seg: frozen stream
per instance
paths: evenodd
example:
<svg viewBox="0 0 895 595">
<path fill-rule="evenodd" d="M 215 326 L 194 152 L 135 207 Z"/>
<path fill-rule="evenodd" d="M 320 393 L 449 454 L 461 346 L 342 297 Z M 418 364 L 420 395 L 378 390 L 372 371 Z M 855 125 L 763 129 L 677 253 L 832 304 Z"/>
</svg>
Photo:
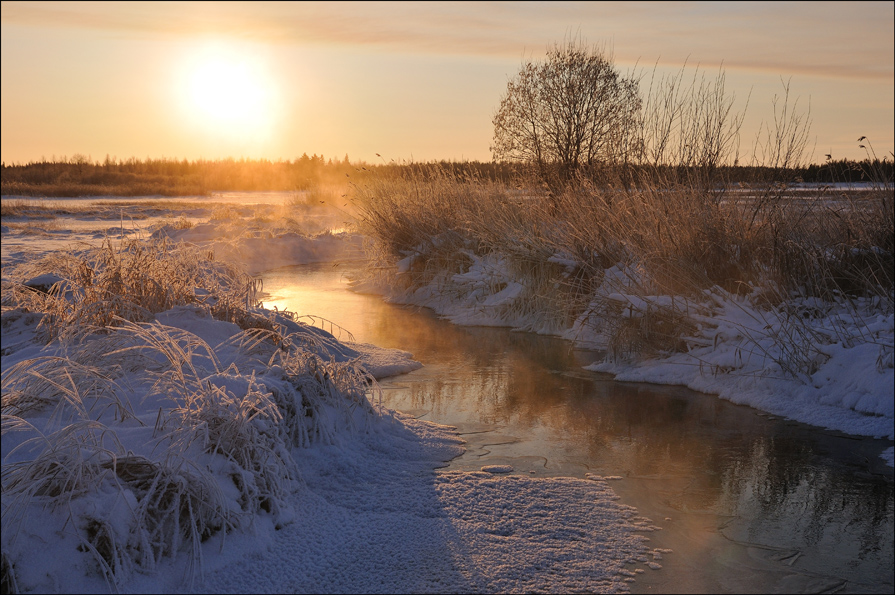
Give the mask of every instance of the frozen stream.
<svg viewBox="0 0 895 595">
<path fill-rule="evenodd" d="M 384 303 L 380 297 L 349 292 L 345 266 L 305 265 L 262 273 L 266 305 L 317 315 L 351 331 L 357 341 L 408 350 L 425 366 L 420 370 L 382 382 L 384 404 L 420 417 L 456 426 L 467 442 L 467 453 L 453 461 L 448 469 L 477 470 L 488 464 L 512 465 L 516 473 L 538 476 L 560 475 L 582 477 L 587 473 L 621 477 L 612 484 L 624 503 L 634 506 L 664 529 L 651 535 L 651 547 L 671 549 L 661 571 L 641 574 L 632 586 L 633 592 L 891 592 L 893 587 L 893 473 L 878 456 L 882 442 L 820 430 L 682 388 L 617 382 L 581 369 L 601 354 L 570 349 L 569 343 L 557 339 L 493 328 L 459 327 L 438 319 L 428 311 Z"/>
</svg>

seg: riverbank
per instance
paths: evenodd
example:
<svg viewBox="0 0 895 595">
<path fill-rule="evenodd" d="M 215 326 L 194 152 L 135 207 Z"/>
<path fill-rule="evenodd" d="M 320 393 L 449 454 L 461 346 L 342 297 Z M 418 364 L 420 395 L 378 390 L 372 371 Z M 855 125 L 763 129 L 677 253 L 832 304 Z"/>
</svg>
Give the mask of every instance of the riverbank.
<svg viewBox="0 0 895 595">
<path fill-rule="evenodd" d="M 526 313 L 523 305 L 526 279 L 515 276 L 499 258 L 484 259 L 471 266 L 465 274 L 446 274 L 428 285 L 410 291 L 402 290 L 400 282 L 361 283 L 363 291 L 377 291 L 393 302 L 428 307 L 457 324 L 511 327 L 554 335 L 609 353 L 604 360 L 588 366 L 589 370 L 613 374 L 618 380 L 683 386 L 790 419 L 845 433 L 893 439 L 893 393 L 895 389 L 892 366 L 893 314 L 880 314 L 869 300 L 857 312 L 848 305 L 817 304 L 809 300 L 793 300 L 791 308 L 817 309 L 804 333 L 828 339 L 819 350 L 807 345 L 791 346 L 817 358 L 813 373 L 793 376 L 780 364 L 787 357 L 797 358 L 801 353 L 787 353 L 779 338 L 794 331 L 787 324 L 787 314 L 756 307 L 749 298 L 739 298 L 730 294 L 709 296 L 704 303 L 680 303 L 691 308 L 700 321 L 683 340 L 687 345 L 682 352 L 656 353 L 650 357 L 628 358 L 611 356 L 612 337 L 604 330 L 603 321 L 587 313 L 568 328 L 551 326 L 535 313 Z M 615 302 L 619 310 L 627 309 L 620 323 L 632 326 L 632 333 L 656 320 L 651 318 L 674 299 L 670 296 L 619 295 L 611 285 L 588 312 L 603 310 L 607 302 Z M 891 447 L 879 455 L 892 467 L 895 458 Z"/>
<path fill-rule="evenodd" d="M 502 592 L 530 590 L 624 592 L 638 574 L 660 566 L 661 552 L 651 550 L 644 535 L 657 527 L 620 502 L 604 479 L 502 477 L 496 470 L 437 475 L 434 469 L 463 451 L 455 430 L 384 409 L 378 402 L 376 378 L 418 368 L 408 352 L 348 342 L 285 314 L 253 306 L 257 282 L 209 248 L 177 244 L 163 233 L 155 240 L 100 239 L 96 244 L 56 250 L 36 238 L 30 248 L 4 254 L 2 334 L 3 413 L 3 582 L 13 592 L 196 591 Z M 317 252 L 294 249 L 292 258 L 323 253 L 340 241 L 349 249 L 353 240 L 326 233 Z M 208 232 L 199 225 L 181 231 Z"/>
<path fill-rule="evenodd" d="M 627 265 L 606 268 L 597 285 L 579 295 L 576 317 L 566 316 L 549 305 L 567 296 L 582 266 L 574 257 L 553 252 L 543 255 L 543 262 L 521 266 L 519 259 L 496 252 L 479 255 L 463 248 L 454 253 L 450 239 L 428 245 L 448 255 L 427 257 L 424 245 L 393 265 L 380 261 L 356 288 L 383 294 L 390 300 L 427 306 L 456 323 L 504 326 L 559 336 L 607 351 L 607 358 L 589 368 L 614 374 L 618 379 L 681 385 L 799 421 L 854 434 L 893 438 L 893 418 L 895 318 L 883 300 L 869 298 L 830 300 L 796 296 L 779 304 L 768 304 L 760 287 L 745 295 L 727 292 L 717 287 L 696 298 L 645 292 L 643 273 Z M 365 238 L 349 230 L 344 212 L 309 209 L 294 227 L 277 228 L 275 213 L 259 215 L 255 205 L 238 217 L 238 209 L 230 208 L 228 217 L 212 218 L 210 210 L 180 225 L 157 215 L 149 220 L 171 242 L 185 241 L 213 248 L 219 260 L 242 263 L 252 272 L 300 263 L 363 259 Z M 96 243 L 119 227 L 118 221 L 93 231 L 56 223 L 56 229 L 34 233 L 41 219 L 4 231 L 4 263 L 34 257 L 34 247 L 59 250 L 75 241 Z M 346 231 L 301 233 L 300 226 L 317 231 L 329 225 Z M 129 236 L 150 235 L 132 227 L 120 229 Z M 895 449 L 882 454 L 889 465 L 895 463 Z"/>
<path fill-rule="evenodd" d="M 631 592 L 720 592 L 841 589 L 858 592 L 884 592 L 891 581 L 892 469 L 877 455 L 892 443 L 835 432 L 781 418 L 683 387 L 618 381 L 607 374 L 584 371 L 581 367 L 603 359 L 601 352 L 578 348 L 561 338 L 494 327 L 456 325 L 434 314 L 430 309 L 385 302 L 380 296 L 351 291 L 349 278 L 366 270 L 363 262 L 301 265 L 262 272 L 265 304 L 296 311 L 310 310 L 351 330 L 357 340 L 411 351 L 425 366 L 408 374 L 381 381 L 384 405 L 419 418 L 456 427 L 464 441 L 464 454 L 450 462 L 444 471 L 479 471 L 483 466 L 512 467 L 511 474 L 534 478 L 603 476 L 622 500 L 663 529 L 649 534 L 651 547 L 674 550 L 661 561 L 662 571 L 639 574 Z"/>
<path fill-rule="evenodd" d="M 892 188 L 884 181 L 862 191 L 861 200 L 819 186 L 809 199 L 806 188 L 774 183 L 740 188 L 703 186 L 673 179 L 605 179 L 546 191 L 532 186 L 510 186 L 431 173 L 397 179 L 380 179 L 359 190 L 360 229 L 373 240 L 369 251 L 377 264 L 359 287 L 381 293 L 392 301 L 428 307 L 457 324 L 501 326 L 559 336 L 606 351 L 606 359 L 588 368 L 625 380 L 681 385 L 795 420 L 858 435 L 895 439 L 895 318 L 892 288 Z M 881 454 L 890 466 L 895 462 L 895 449 Z"/>
<path fill-rule="evenodd" d="M 532 295 L 547 293 L 543 277 L 524 273 L 510 259 L 498 254 L 479 256 L 467 252 L 463 257 L 465 273 L 448 269 L 438 273 L 437 262 L 427 263 L 435 272 L 424 286 L 414 285 L 414 268 L 426 260 L 420 253 L 407 256 L 395 266 L 369 270 L 365 278 L 356 280 L 355 289 L 378 293 L 391 301 L 426 307 L 460 325 L 502 326 L 558 336 L 607 352 L 606 358 L 587 369 L 611 373 L 619 380 L 679 385 L 794 420 L 838 431 L 893 440 L 895 418 L 893 352 L 895 317 L 880 301 L 869 298 L 827 302 L 812 298 L 794 298 L 773 309 L 763 304 L 760 289 L 744 297 L 716 288 L 700 300 L 635 293 L 637 272 L 619 267 L 610 268 L 579 316 L 564 325 L 531 305 Z M 244 262 L 289 264 L 363 257 L 360 236 L 349 234 L 338 237 L 324 234 L 314 239 L 283 237 L 262 242 L 249 239 L 238 244 Z M 637 354 L 637 341 L 650 341 L 643 335 L 667 333 L 662 324 L 680 333 L 682 311 L 689 311 L 692 324 L 675 348 Z M 213 227 L 167 231 L 177 240 L 205 241 L 214 236 Z M 575 262 L 556 258 L 550 264 L 561 269 L 575 268 Z M 890 466 L 895 465 L 895 449 L 890 448 L 880 454 Z M 289 244 L 271 256 L 271 245 Z M 237 254 L 232 246 L 221 248 L 233 257 Z"/>
</svg>

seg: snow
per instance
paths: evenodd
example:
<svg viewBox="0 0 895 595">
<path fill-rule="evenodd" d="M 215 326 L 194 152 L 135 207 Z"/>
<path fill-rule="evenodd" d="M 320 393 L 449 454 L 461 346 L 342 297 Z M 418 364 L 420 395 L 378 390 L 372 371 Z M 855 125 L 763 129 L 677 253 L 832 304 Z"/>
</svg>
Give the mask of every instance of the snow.
<svg viewBox="0 0 895 595">
<path fill-rule="evenodd" d="M 71 433 L 71 464 L 90 471 L 68 501 L 49 502 L 47 494 L 24 503 L 3 495 L 3 554 L 12 563 L 20 592 L 265 592 L 624 592 L 644 568 L 659 570 L 664 550 L 649 550 L 644 534 L 661 529 L 619 501 L 608 483 L 621 477 L 542 478 L 514 475 L 511 465 L 487 465 L 478 472 L 436 472 L 464 449 L 456 430 L 378 407 L 374 387 L 359 401 L 347 393 L 331 393 L 310 422 L 300 421 L 298 446 L 287 446 L 277 438 L 271 395 L 291 391 L 285 363 L 245 347 L 238 326 L 212 319 L 202 307 L 180 306 L 156 315 L 152 323 L 112 337 L 95 337 L 81 345 L 42 345 L 34 339 L 41 313 L 4 309 L 2 325 L 4 392 L 9 372 L 24 361 L 40 372 L 51 369 L 56 357 L 78 357 L 114 339 L 121 350 L 85 397 L 87 420 L 65 404 L 25 416 L 32 426 L 3 424 L 3 466 L 20 464 L 47 454 L 42 436 L 62 442 L 65 419 L 81 420 Z M 893 426 L 893 315 L 877 315 L 872 303 L 855 306 L 793 301 L 816 340 L 802 353 L 781 353 L 779 338 L 793 328 L 786 312 L 768 313 L 750 299 L 717 292 L 689 305 L 699 325 L 687 339 L 688 351 L 643 359 L 607 358 L 590 369 L 613 373 L 617 379 L 682 385 L 792 419 L 849 433 L 895 438 Z M 671 296 L 625 293 L 623 281 L 633 274 L 620 266 L 606 271 L 607 285 L 584 315 L 569 328 L 542 319 L 518 304 L 530 289 L 500 258 L 471 255 L 468 270 L 451 276 L 451 293 L 437 283 L 406 295 L 392 286 L 377 288 L 390 299 L 429 306 L 456 323 L 512 326 L 605 345 L 598 313 L 612 302 L 633 322 L 657 308 L 680 307 Z M 207 482 L 206 500 L 220 507 L 228 527 L 191 546 L 186 539 L 156 561 L 131 562 L 133 538 L 147 532 L 138 524 L 141 494 L 118 485 L 107 467 L 98 470 L 89 453 L 115 452 L 119 458 L 142 457 L 179 469 L 184 480 Z M 250 270 L 357 257 L 363 238 L 351 233 L 228 235 L 219 224 L 198 224 L 189 229 L 162 228 L 156 235 L 208 246 L 219 260 L 242 261 Z M 190 367 L 210 393 L 228 397 L 216 405 L 245 416 L 244 430 L 263 445 L 260 465 L 276 468 L 277 480 L 268 484 L 252 465 L 196 447 L 208 443 L 211 417 L 189 429 L 171 427 L 170 420 L 187 420 L 197 412 L 175 407 L 162 385 Z M 421 367 L 408 352 L 341 340 L 317 327 L 281 320 L 286 331 L 304 336 L 305 358 L 381 378 Z M 4 229 L 3 267 L 70 245 L 61 239 Z M 183 367 L 164 367 L 165 357 L 149 348 L 151 334 L 190 352 Z M 266 505 L 247 506 L 247 494 L 269 493 Z M 550 262 L 573 270 L 574 258 L 557 253 Z M 408 273 L 421 256 L 413 253 L 397 269 Z M 79 238 L 96 244 L 105 238 L 96 234 Z M 895 448 L 880 455 L 893 466 Z M 100 552 L 107 543 L 132 545 Z"/>
<path fill-rule="evenodd" d="M 665 295 L 646 296 L 628 289 L 644 284 L 638 271 L 617 265 L 606 270 L 603 282 L 586 311 L 570 327 L 559 324 L 525 306 L 525 298 L 542 291 L 544 287 L 526 287 L 532 280 L 515 278 L 504 258 L 498 255 L 477 256 L 469 253 L 471 263 L 465 272 L 446 275 L 412 291 L 399 290 L 394 284 L 365 284 L 364 291 L 378 291 L 394 302 L 427 306 L 455 324 L 502 326 L 560 336 L 610 351 L 605 360 L 586 369 L 613 374 L 619 380 L 684 386 L 789 419 L 852 434 L 895 439 L 895 347 L 895 315 L 883 312 L 872 298 L 827 304 L 815 299 L 794 297 L 785 307 L 772 311 L 758 305 L 758 296 L 734 296 L 717 288 L 698 301 Z M 685 337 L 685 353 L 658 353 L 635 359 L 611 353 L 611 343 L 602 314 L 609 308 L 633 325 L 656 312 L 686 311 L 690 319 L 699 323 L 692 336 Z M 567 255 L 556 255 L 550 260 L 567 267 L 572 264 Z M 892 465 L 891 448 L 880 456 Z"/>
<path fill-rule="evenodd" d="M 231 555 L 238 559 L 239 553 L 225 550 L 216 569 L 206 574 L 205 586 L 209 592 L 378 592 L 382 593 L 441 592 L 625 591 L 629 561 L 639 561 L 645 554 L 634 510 L 621 504 L 605 483 L 565 478 L 550 480 L 513 476 L 495 477 L 486 473 L 431 473 L 434 452 L 455 449 L 439 428 L 428 423 L 399 416 L 381 435 L 363 437 L 349 444 L 309 450 L 297 458 L 307 485 L 300 499 L 296 527 L 276 533 L 264 554 L 251 559 L 249 564 L 230 565 Z"/>
<path fill-rule="evenodd" d="M 352 258 L 358 258 L 362 253 L 362 237 L 356 234 L 323 232 L 314 236 L 309 236 L 296 233 L 288 233 L 272 237 L 245 237 L 233 242 L 218 241 L 223 237 L 220 226 L 210 223 L 197 225 L 189 229 L 178 230 L 168 226 L 154 232 L 153 237 L 165 236 L 174 241 L 185 241 L 198 244 L 215 242 L 215 258 L 244 263 L 249 273 L 253 274 L 265 270 L 296 264 L 306 264 L 322 262 L 332 262 Z"/>
<path fill-rule="evenodd" d="M 747 300 L 727 295 L 723 298 L 715 297 L 715 309 L 692 340 L 688 351 L 636 363 L 607 361 L 589 366 L 592 370 L 612 373 L 620 380 L 682 385 L 794 420 L 848 433 L 893 439 L 895 380 L 892 366 L 884 361 L 895 335 L 895 317 L 874 315 L 869 307 L 861 316 L 833 304 L 807 327 L 822 340 L 815 342 L 800 336 L 802 353 L 786 353 L 781 346 L 781 336 L 792 331 L 785 316 L 764 312 Z M 643 313 L 647 307 L 632 296 L 628 302 L 632 311 Z M 789 372 L 788 365 L 799 374 L 794 378 Z M 798 369 L 800 364 L 807 364 L 808 371 Z"/>
<path fill-rule="evenodd" d="M 392 301 L 427 306 L 454 323 L 468 325 L 503 326 L 555 335 L 595 346 L 608 346 L 599 314 L 607 303 L 615 303 L 624 317 L 632 320 L 663 307 L 688 311 L 693 319 L 703 323 L 687 341 L 687 353 L 661 354 L 636 361 L 610 357 L 588 369 L 613 374 L 619 380 L 681 385 L 789 419 L 851 434 L 895 439 L 895 314 L 882 314 L 872 299 L 825 304 L 814 298 L 793 298 L 786 308 L 774 313 L 760 307 L 752 296 L 736 297 L 718 288 L 699 303 L 668 295 L 643 296 L 623 289 L 642 281 L 637 271 L 618 264 L 606 270 L 603 283 L 590 307 L 568 329 L 520 305 L 530 291 L 524 279 L 514 278 L 510 264 L 499 255 L 480 256 L 466 250 L 465 255 L 471 262 L 467 269 L 406 294 L 394 285 L 357 284 L 360 290 L 381 293 Z M 346 249 L 333 248 L 329 237 L 321 236 L 327 248 L 317 251 L 342 256 L 355 253 L 362 240 L 349 234 L 333 236 L 350 245 Z M 425 256 L 415 251 L 396 265 L 400 275 Z M 557 254 L 548 259 L 569 269 L 577 265 L 571 255 Z M 315 254 L 293 249 L 291 254 Z M 892 465 L 892 455 L 881 456 Z M 244 252 L 251 261 L 255 256 Z"/>
<path fill-rule="evenodd" d="M 406 373 L 421 368 L 422 364 L 412 359 L 412 354 L 408 352 L 399 350 L 382 348 L 368 343 L 361 343 L 347 342 L 346 344 L 360 356 L 364 362 L 365 369 L 376 378 L 382 378 Z"/>
<path fill-rule="evenodd" d="M 35 332 L 43 314 L 5 308 L 2 319 L 4 418 L 2 445 L 4 476 L 2 548 L 19 592 L 504 592 L 559 591 L 626 592 L 637 571 L 650 564 L 645 534 L 658 529 L 622 503 L 604 479 L 540 478 L 506 474 L 513 470 L 499 465 L 474 473 L 435 471 L 464 450 L 456 430 L 378 407 L 375 379 L 419 368 L 409 352 L 340 340 L 324 330 L 270 312 L 286 337 L 297 337 L 287 350 L 253 342 L 251 332 L 211 317 L 205 306 L 175 306 L 143 324 L 126 324 L 112 333 L 91 335 L 76 343 L 40 343 Z M 346 257 L 359 247 L 360 238 L 349 234 L 239 239 L 222 244 L 219 234 L 200 224 L 189 230 L 166 229 L 170 239 L 203 242 L 220 258 L 249 260 L 258 266 Z M 16 248 L 4 252 L 4 267 L 61 247 L 16 237 Z M 293 398 L 308 410 L 284 426 L 280 404 Z M 35 395 L 10 409 L 6 408 L 6 395 Z M 351 378 L 366 378 L 365 392 L 359 396 Z"/>
<path fill-rule="evenodd" d="M 286 471 L 294 466 L 295 482 L 287 482 L 277 513 L 239 511 L 241 492 L 228 476 L 246 471 L 221 456 L 198 458 L 219 488 L 224 507 L 243 517 L 228 535 L 215 535 L 201 546 L 201 575 L 186 563 L 187 552 L 123 574 L 116 586 L 123 591 L 160 592 L 190 588 L 200 592 L 489 592 L 551 590 L 625 591 L 626 565 L 643 560 L 644 544 L 634 510 L 621 504 L 605 483 L 570 479 L 493 478 L 490 473 L 434 473 L 434 469 L 463 451 L 455 430 L 390 411 L 382 411 L 371 420 L 337 422 L 329 440 L 292 449 Z M 106 475 L 99 478 L 100 489 L 83 488 L 68 504 L 44 507 L 37 503 L 18 508 L 4 497 L 4 505 L 21 515 L 22 522 L 4 520 L 4 547 L 15 569 L 18 588 L 23 592 L 101 592 L 107 589 L 97 558 L 84 550 L 83 534 L 94 520 L 107 524 L 119 543 L 131 543 L 138 501 L 132 489 L 118 490 Z M 182 331 L 212 347 L 225 372 L 207 374 L 204 381 L 231 395 L 251 395 L 282 384 L 276 367 L 265 370 L 247 357 L 237 357 L 231 339 L 241 331 L 231 323 L 212 320 L 198 307 L 177 307 L 156 316 L 158 332 Z M 166 398 L 152 396 L 146 379 L 136 370 L 117 380 L 133 392 L 128 404 L 136 419 L 115 423 L 108 414 L 98 416 L 104 434 L 113 434 L 119 452 L 151 458 L 166 444 L 153 436 L 160 407 L 171 407 Z M 356 350 L 355 362 L 384 374 L 410 369 L 409 353 L 366 345 L 346 345 L 327 354 L 335 361 Z M 42 449 L 17 448 L 28 431 L 5 433 L 2 446 L 6 463 L 26 462 Z M 9 326 L 20 340 L 32 326 L 27 314 L 13 314 Z M 4 373 L 22 360 L 20 354 L 35 357 L 34 349 L 25 349 L 3 356 Z M 209 362 L 201 348 L 191 364 L 210 373 Z M 63 348 L 51 346 L 39 352 L 43 358 L 62 355 Z M 40 414 L 30 418 L 33 424 L 47 423 L 45 433 L 56 426 Z M 512 469 L 496 468 L 488 471 L 503 473 Z"/>
</svg>

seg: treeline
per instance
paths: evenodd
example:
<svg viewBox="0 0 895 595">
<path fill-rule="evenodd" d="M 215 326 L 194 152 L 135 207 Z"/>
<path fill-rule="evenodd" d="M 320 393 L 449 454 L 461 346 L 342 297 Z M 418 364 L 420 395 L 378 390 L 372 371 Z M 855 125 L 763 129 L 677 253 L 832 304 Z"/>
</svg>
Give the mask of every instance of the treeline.
<svg viewBox="0 0 895 595">
<path fill-rule="evenodd" d="M 358 182 L 375 172 L 390 176 L 421 168 L 450 172 L 460 177 L 508 182 L 516 176 L 520 168 L 514 164 L 440 161 L 421 164 L 401 164 L 395 163 L 373 165 L 362 162 L 351 162 L 346 154 L 342 159 L 327 159 L 323 156 L 304 154 L 295 160 L 239 159 L 230 158 L 217 160 L 137 159 L 120 160 L 108 157 L 100 163 L 78 154 L 72 157 L 9 165 L 3 163 L 0 174 L 3 195 L 42 196 L 52 197 L 109 195 L 120 196 L 160 195 L 167 196 L 205 195 L 214 191 L 295 191 L 306 190 L 325 184 L 343 184 L 347 181 Z"/>
<path fill-rule="evenodd" d="M 158 195 L 167 196 L 205 195 L 214 191 L 293 191 L 306 190 L 325 184 L 343 184 L 347 181 L 359 183 L 374 172 L 387 177 L 400 177 L 406 174 L 450 174 L 456 178 L 510 183 L 525 176 L 525 166 L 512 163 L 466 161 L 462 162 L 444 161 L 421 163 L 392 163 L 374 165 L 363 162 L 350 163 L 347 155 L 342 159 L 326 159 L 322 156 L 305 154 L 295 160 L 239 159 L 230 158 L 218 160 L 136 159 L 120 160 L 108 157 L 100 163 L 78 154 L 72 157 L 9 165 L 3 163 L 0 172 L 3 195 L 62 197 L 103 195 L 126 196 Z M 763 168 L 740 166 L 719 168 L 712 177 L 732 183 L 766 179 L 768 175 L 779 176 L 781 180 L 824 184 L 829 183 L 892 182 L 895 172 L 892 160 L 854 161 L 843 159 L 781 172 L 765 172 Z"/>
<path fill-rule="evenodd" d="M 322 156 L 305 154 L 295 160 L 239 159 L 230 158 L 218 160 L 136 159 L 119 160 L 108 156 L 101 163 L 79 155 L 69 158 L 9 165 L 3 163 L 0 174 L 3 195 L 46 196 L 74 196 L 105 195 L 128 196 L 151 195 L 176 196 L 205 195 L 213 191 L 282 191 L 305 190 L 362 171 L 362 166 L 352 165 L 346 156 L 340 160 L 326 159 Z"/>
<path fill-rule="evenodd" d="M 887 182 L 891 184 L 895 174 L 895 163 L 887 159 L 866 159 L 858 162 L 844 159 L 834 161 L 829 159 L 825 164 L 814 164 L 807 166 L 801 174 L 803 181 L 814 183 L 842 183 L 847 182 L 852 183 L 869 182 L 878 183 Z"/>
<path fill-rule="evenodd" d="M 895 174 L 892 161 L 885 159 L 854 161 L 843 159 L 836 161 L 829 160 L 824 164 L 812 164 L 805 167 L 780 169 L 761 166 L 721 166 L 712 168 L 633 164 L 601 164 L 591 168 L 579 167 L 577 181 L 584 178 L 599 185 L 602 181 L 637 180 L 647 180 L 653 178 L 667 182 L 673 181 L 691 183 L 696 179 L 702 180 L 714 185 L 731 184 L 805 183 L 812 184 L 857 183 L 873 183 L 881 186 L 892 185 Z M 403 164 L 392 163 L 365 167 L 387 177 L 411 177 L 418 180 L 440 178 L 447 174 L 453 178 L 510 183 L 538 183 L 538 172 L 530 165 L 502 162 L 439 162 Z"/>
</svg>

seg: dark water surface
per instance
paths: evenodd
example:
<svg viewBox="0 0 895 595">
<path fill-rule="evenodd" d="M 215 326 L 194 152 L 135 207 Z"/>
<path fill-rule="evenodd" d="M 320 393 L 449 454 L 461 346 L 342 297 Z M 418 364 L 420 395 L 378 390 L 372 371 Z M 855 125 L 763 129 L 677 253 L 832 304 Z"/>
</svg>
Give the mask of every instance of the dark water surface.
<svg viewBox="0 0 895 595">
<path fill-rule="evenodd" d="M 279 269 L 262 274 L 267 305 L 320 316 L 352 332 L 356 341 L 411 351 L 426 367 L 382 382 L 384 405 L 430 420 L 456 426 L 467 442 L 467 453 L 451 462 L 448 469 L 477 470 L 488 464 L 509 464 L 519 473 L 538 477 L 600 475 L 621 477 L 611 484 L 624 503 L 634 506 L 663 530 L 649 534 L 651 547 L 673 549 L 661 559 L 662 569 L 639 574 L 632 592 L 893 592 L 893 471 L 877 455 L 892 442 L 849 436 L 786 420 L 683 388 L 619 382 L 581 368 L 601 357 L 598 353 L 572 349 L 567 341 L 501 329 L 454 326 L 425 310 L 387 304 L 379 297 L 349 292 L 345 267 L 310 265 Z"/>
</svg>

